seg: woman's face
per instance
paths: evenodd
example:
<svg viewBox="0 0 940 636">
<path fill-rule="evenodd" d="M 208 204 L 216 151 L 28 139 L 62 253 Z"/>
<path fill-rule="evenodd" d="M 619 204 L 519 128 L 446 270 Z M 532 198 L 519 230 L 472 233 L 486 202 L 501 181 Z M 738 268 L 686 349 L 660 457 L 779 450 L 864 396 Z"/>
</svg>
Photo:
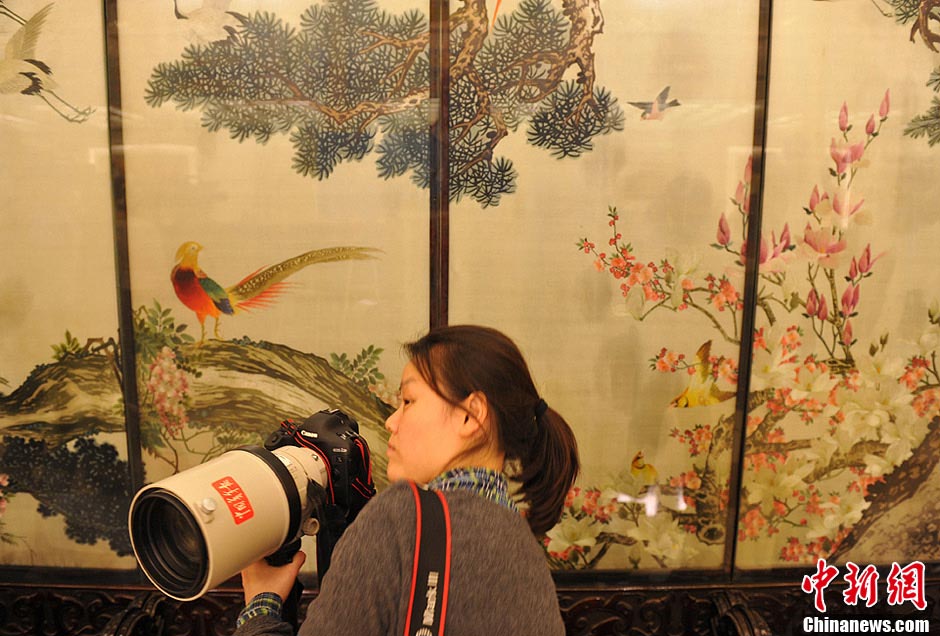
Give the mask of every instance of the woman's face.
<svg viewBox="0 0 940 636">
<path fill-rule="evenodd" d="M 461 409 L 453 406 L 436 393 L 423 379 L 415 366 L 409 362 L 403 370 L 400 388 L 400 406 L 386 421 L 386 427 L 391 434 L 388 446 L 388 477 L 391 482 L 406 479 L 425 484 L 447 470 L 464 449 L 464 441 L 459 432 L 467 414 Z"/>
</svg>

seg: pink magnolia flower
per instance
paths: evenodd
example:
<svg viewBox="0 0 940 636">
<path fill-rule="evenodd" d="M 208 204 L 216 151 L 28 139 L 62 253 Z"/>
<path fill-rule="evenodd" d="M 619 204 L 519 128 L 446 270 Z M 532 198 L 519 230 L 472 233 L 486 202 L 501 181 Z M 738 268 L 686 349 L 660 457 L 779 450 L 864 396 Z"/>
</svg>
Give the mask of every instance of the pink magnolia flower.
<svg viewBox="0 0 940 636">
<path fill-rule="evenodd" d="M 844 202 L 840 197 L 838 193 L 833 195 L 832 207 L 835 214 L 838 218 L 840 227 L 844 228 L 848 227 L 850 219 L 859 211 L 864 202 L 864 198 L 856 204 L 852 205 L 849 193 L 846 193 Z"/>
<path fill-rule="evenodd" d="M 840 110 L 838 124 L 839 122 L 839 127 L 842 132 L 846 132 L 848 129 L 848 114 L 847 105 L 844 101 Z"/>
<path fill-rule="evenodd" d="M 828 316 L 828 308 L 826 298 L 824 295 L 820 295 L 819 300 L 819 305 L 817 313 L 817 317 L 823 322 L 827 320 Z"/>
<path fill-rule="evenodd" d="M 787 252 L 791 249 L 792 245 L 788 224 L 785 224 L 781 232 L 779 241 L 773 231 L 769 243 L 765 235 L 761 237 L 759 253 L 759 261 L 762 271 L 782 271 L 784 268 L 788 259 Z M 742 242 L 741 255 L 739 262 L 743 264 L 747 249 L 747 241 Z"/>
<path fill-rule="evenodd" d="M 853 332 L 852 325 L 850 320 L 846 320 L 843 326 L 842 339 L 842 343 L 847 346 L 851 345 L 853 340 Z"/>
<path fill-rule="evenodd" d="M 746 191 L 746 187 L 743 181 L 739 181 L 736 187 L 734 198 L 735 203 L 739 205 L 743 205 L 747 202 Z"/>
<path fill-rule="evenodd" d="M 816 315 L 818 311 L 819 307 L 819 298 L 814 287 L 807 295 L 806 304 L 806 313 L 811 317 Z"/>
<path fill-rule="evenodd" d="M 804 231 L 803 243 L 804 249 L 810 257 L 816 259 L 822 266 L 831 268 L 837 266 L 838 255 L 846 249 L 846 241 L 838 237 L 834 230 L 827 228 L 814 229 L 808 223 Z"/>
<path fill-rule="evenodd" d="M 873 114 L 872 114 L 866 124 L 866 134 L 869 136 L 873 135 L 875 131 L 875 119 Z"/>
<path fill-rule="evenodd" d="M 858 275 L 858 269 L 857 262 L 855 257 L 853 257 L 849 268 L 849 280 L 855 280 Z"/>
<path fill-rule="evenodd" d="M 880 105 L 879 111 L 879 115 L 881 119 L 885 119 L 887 117 L 890 107 L 890 89 L 887 89 Z"/>
<path fill-rule="evenodd" d="M 820 194 L 817 185 L 814 185 L 813 190 L 810 196 L 808 209 L 811 213 L 815 212 L 816 208 L 821 202 L 829 199 L 829 195 L 826 193 Z"/>
<path fill-rule="evenodd" d="M 836 165 L 836 173 L 839 175 L 845 174 L 848 168 L 852 165 L 860 161 L 864 153 L 864 142 L 860 142 L 855 144 L 837 144 L 835 138 L 831 138 L 830 155 Z"/>
<path fill-rule="evenodd" d="M 860 289 L 859 285 L 850 284 L 846 288 L 841 299 L 842 311 L 843 315 L 847 317 L 851 315 L 857 306 L 859 301 L 859 297 Z"/>
<path fill-rule="evenodd" d="M 724 213 L 722 213 L 719 221 L 717 235 L 717 243 L 722 246 L 726 246 L 730 243 L 731 237 L 729 224 Z"/>
<path fill-rule="evenodd" d="M 859 274 L 864 275 L 870 272 L 873 265 L 884 253 L 872 258 L 871 253 L 870 244 L 867 244 L 858 260 L 858 270 Z"/>
</svg>

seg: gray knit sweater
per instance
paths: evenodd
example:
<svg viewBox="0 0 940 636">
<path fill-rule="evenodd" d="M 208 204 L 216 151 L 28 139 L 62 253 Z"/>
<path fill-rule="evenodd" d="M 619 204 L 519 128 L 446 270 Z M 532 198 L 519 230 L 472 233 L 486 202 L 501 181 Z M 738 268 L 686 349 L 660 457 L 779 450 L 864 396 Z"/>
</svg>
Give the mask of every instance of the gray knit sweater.
<svg viewBox="0 0 940 636">
<path fill-rule="evenodd" d="M 508 509 L 467 491 L 449 491 L 446 496 L 451 515 L 453 533 L 451 579 L 445 627 L 446 636 L 562 636 L 564 631 L 555 589 L 544 555 L 523 517 Z M 318 595 L 311 603 L 299 635 L 402 636 L 410 593 L 416 531 L 414 498 L 407 483 L 390 486 L 367 505 L 339 541 Z M 270 616 L 256 616 L 240 627 L 237 636 L 289 635 L 291 626 Z"/>
</svg>

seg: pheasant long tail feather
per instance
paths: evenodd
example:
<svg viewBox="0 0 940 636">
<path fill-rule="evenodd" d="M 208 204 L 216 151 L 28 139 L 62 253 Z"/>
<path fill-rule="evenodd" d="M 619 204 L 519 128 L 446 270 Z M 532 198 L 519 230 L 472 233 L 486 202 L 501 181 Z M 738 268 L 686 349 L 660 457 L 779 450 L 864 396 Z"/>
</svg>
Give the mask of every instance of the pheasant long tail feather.
<svg viewBox="0 0 940 636">
<path fill-rule="evenodd" d="M 268 305 L 285 289 L 284 280 L 304 268 L 314 264 L 348 260 L 363 260 L 372 259 L 379 250 L 373 248 L 340 246 L 310 251 L 253 273 L 235 285 L 226 290 L 232 302 L 240 308 L 258 307 Z"/>
</svg>

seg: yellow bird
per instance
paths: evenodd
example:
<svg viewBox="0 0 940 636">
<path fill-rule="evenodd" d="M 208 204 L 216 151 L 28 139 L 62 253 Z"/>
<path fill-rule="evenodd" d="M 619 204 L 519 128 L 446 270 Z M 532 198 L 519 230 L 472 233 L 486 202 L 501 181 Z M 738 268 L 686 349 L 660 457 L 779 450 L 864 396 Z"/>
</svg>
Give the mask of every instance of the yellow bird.
<svg viewBox="0 0 940 636">
<path fill-rule="evenodd" d="M 658 476 L 658 472 L 654 466 L 645 462 L 643 451 L 638 451 L 633 458 L 631 465 L 631 474 L 641 480 L 647 485 L 651 485 L 657 482 Z"/>
<path fill-rule="evenodd" d="M 670 404 L 674 407 L 683 408 L 712 405 L 735 397 L 736 393 L 732 391 L 725 391 L 716 386 L 712 370 L 713 366 L 710 360 L 710 348 L 712 343 L 710 339 L 702 344 L 696 353 L 696 361 L 694 366 L 698 368 L 690 377 L 690 382 L 680 395 L 673 399 Z"/>
</svg>

